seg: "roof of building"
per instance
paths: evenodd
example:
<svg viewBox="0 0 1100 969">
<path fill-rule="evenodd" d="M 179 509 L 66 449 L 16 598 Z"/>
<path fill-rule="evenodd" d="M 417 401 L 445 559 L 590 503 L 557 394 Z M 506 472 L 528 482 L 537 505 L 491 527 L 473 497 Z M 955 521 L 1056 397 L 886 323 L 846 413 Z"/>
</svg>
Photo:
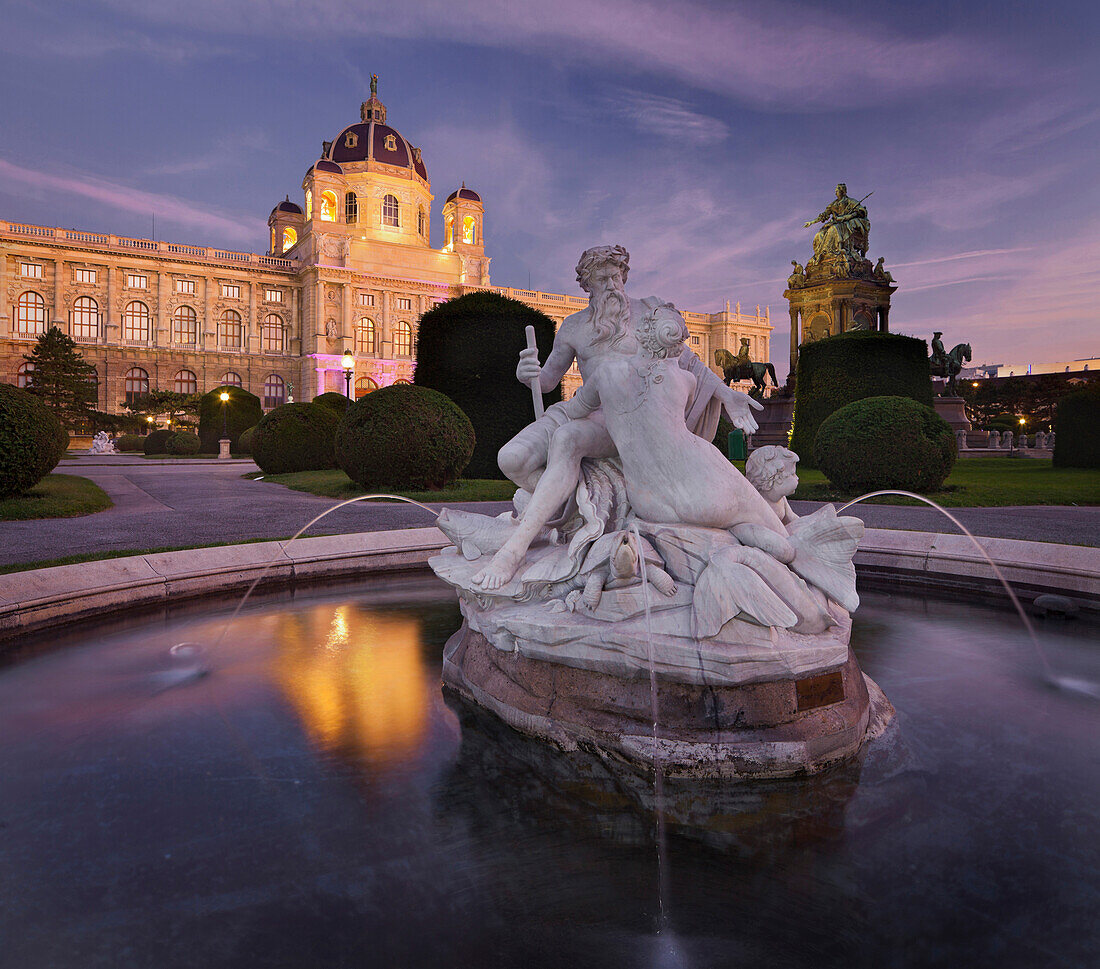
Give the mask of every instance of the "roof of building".
<svg viewBox="0 0 1100 969">
<path fill-rule="evenodd" d="M 370 160 L 384 164 L 411 169 L 427 182 L 428 178 L 420 150 L 407 141 L 396 129 L 385 123 L 387 109 L 372 91 L 372 96 L 361 108 L 362 121 L 344 128 L 328 147 L 326 158 L 335 163 L 361 162 Z"/>
<path fill-rule="evenodd" d="M 285 200 L 278 203 L 272 211 L 272 216 L 278 212 L 283 212 L 297 214 L 303 214 L 301 208 L 295 203 L 291 202 L 288 195 Z"/>
<path fill-rule="evenodd" d="M 342 169 L 337 163 L 325 159 L 319 159 L 312 168 L 316 171 L 321 171 L 339 174 L 344 174 Z"/>
<path fill-rule="evenodd" d="M 464 182 L 461 188 L 453 192 L 447 197 L 446 202 L 450 202 L 456 198 L 463 198 L 481 203 L 482 200 L 479 194 L 472 190 L 465 187 Z"/>
</svg>

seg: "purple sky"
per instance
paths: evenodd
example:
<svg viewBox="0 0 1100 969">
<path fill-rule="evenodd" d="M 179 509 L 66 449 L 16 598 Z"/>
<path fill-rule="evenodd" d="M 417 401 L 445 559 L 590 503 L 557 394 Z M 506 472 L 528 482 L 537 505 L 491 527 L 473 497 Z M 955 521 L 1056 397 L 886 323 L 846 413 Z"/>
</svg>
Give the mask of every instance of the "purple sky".
<svg viewBox="0 0 1100 969">
<path fill-rule="evenodd" d="M 884 256 L 900 287 L 893 300 L 892 328 L 926 338 L 941 328 L 947 345 L 968 340 L 976 362 L 1052 361 L 1100 355 L 1100 189 L 1096 184 L 1100 141 L 1100 6 L 1094 2 L 775 3 L 479 0 L 379 3 L 368 0 L 83 0 L 77 3 L 6 0 L 0 22 L 0 218 L 148 237 L 155 212 L 157 238 L 263 251 L 267 213 L 286 193 L 298 200 L 302 173 L 343 126 L 355 120 L 374 71 L 392 124 L 422 149 L 436 195 L 433 244 L 441 245 L 440 202 L 462 180 L 483 194 L 494 283 L 575 293 L 575 257 L 590 244 L 620 242 L 632 252 L 631 290 L 695 310 L 718 310 L 726 299 L 772 305 L 776 370 L 786 371 L 787 318 L 782 293 L 791 258 L 806 262 L 812 233 L 801 225 L 821 211 L 842 179 L 856 198 L 871 192 L 871 259 Z"/>
</svg>

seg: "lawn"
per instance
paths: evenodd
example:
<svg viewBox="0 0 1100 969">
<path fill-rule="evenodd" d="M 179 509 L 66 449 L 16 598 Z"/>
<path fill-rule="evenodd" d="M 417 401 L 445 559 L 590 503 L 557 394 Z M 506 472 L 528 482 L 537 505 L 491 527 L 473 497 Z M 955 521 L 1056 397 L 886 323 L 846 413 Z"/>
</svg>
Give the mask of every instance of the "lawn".
<svg viewBox="0 0 1100 969">
<path fill-rule="evenodd" d="M 72 517 L 80 516 L 102 511 L 112 507 L 113 503 L 104 491 L 88 479 L 74 475 L 50 474 L 23 495 L 0 500 L 0 521 Z"/>
<path fill-rule="evenodd" d="M 462 479 L 452 486 L 438 491 L 408 491 L 387 489 L 392 493 L 426 503 L 494 501 L 511 501 L 517 487 L 512 482 L 486 479 Z M 277 483 L 292 489 L 328 498 L 345 499 L 370 493 L 356 484 L 341 470 L 328 470 L 269 475 L 250 474 L 246 476 Z"/>
<path fill-rule="evenodd" d="M 926 496 L 946 507 L 989 507 L 1023 505 L 1100 505 L 1100 471 L 1083 469 L 1053 468 L 1051 459 L 1011 458 L 963 458 L 958 460 L 943 489 Z M 834 489 L 820 471 L 800 467 L 798 473 L 800 485 L 793 499 L 839 502 L 850 500 L 859 495 Z M 892 496 L 885 496 L 868 501 L 886 504 L 920 504 L 914 500 Z M 744 462 L 735 462 L 742 470 Z"/>
</svg>

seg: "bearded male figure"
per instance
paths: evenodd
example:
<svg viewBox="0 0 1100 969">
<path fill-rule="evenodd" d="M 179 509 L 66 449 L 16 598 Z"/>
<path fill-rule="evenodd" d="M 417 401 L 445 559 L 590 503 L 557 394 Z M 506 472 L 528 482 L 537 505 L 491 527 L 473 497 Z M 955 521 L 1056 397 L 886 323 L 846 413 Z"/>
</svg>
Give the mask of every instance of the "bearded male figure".
<svg viewBox="0 0 1100 969">
<path fill-rule="evenodd" d="M 572 417 L 564 403 L 552 405 L 541 418 L 525 428 L 502 448 L 497 459 L 503 473 L 531 496 L 513 536 L 473 581 L 485 589 L 497 589 L 513 576 L 539 529 L 559 515 L 578 484 L 582 459 L 614 457 L 616 452 L 599 407 L 583 417 Z M 634 356 L 639 350 L 634 324 L 663 302 L 655 297 L 639 300 L 629 298 L 625 292 L 630 256 L 622 246 L 599 246 L 584 251 L 577 266 L 577 281 L 590 298 L 588 307 L 566 318 L 557 332 L 552 351 L 540 368 L 535 349 L 522 350 L 516 376 L 525 385 L 537 378 L 544 393 L 553 390 L 576 359 L 583 380 L 608 356 Z M 762 405 L 728 386 L 690 351 L 683 352 L 678 365 L 696 378 L 696 387 L 685 412 L 685 423 L 693 432 L 709 441 L 714 435 L 723 408 L 732 423 L 751 435 L 758 427 L 750 409 L 762 410 Z"/>
</svg>

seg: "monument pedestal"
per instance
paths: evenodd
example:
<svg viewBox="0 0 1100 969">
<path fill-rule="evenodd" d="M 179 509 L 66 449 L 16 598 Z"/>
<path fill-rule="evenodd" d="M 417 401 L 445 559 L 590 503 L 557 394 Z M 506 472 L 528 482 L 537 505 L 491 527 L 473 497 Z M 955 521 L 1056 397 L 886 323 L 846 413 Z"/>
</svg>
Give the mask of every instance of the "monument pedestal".
<svg viewBox="0 0 1100 969">
<path fill-rule="evenodd" d="M 960 397 L 935 397 L 934 402 L 934 408 L 937 414 L 949 424 L 953 431 L 972 431 L 972 425 L 966 414 L 965 401 Z"/>
<path fill-rule="evenodd" d="M 761 412 L 753 412 L 758 424 L 758 430 L 751 437 L 752 448 L 773 445 L 787 447 L 792 423 L 795 400 L 793 396 L 774 396 L 763 400 L 764 410 Z"/>
</svg>

